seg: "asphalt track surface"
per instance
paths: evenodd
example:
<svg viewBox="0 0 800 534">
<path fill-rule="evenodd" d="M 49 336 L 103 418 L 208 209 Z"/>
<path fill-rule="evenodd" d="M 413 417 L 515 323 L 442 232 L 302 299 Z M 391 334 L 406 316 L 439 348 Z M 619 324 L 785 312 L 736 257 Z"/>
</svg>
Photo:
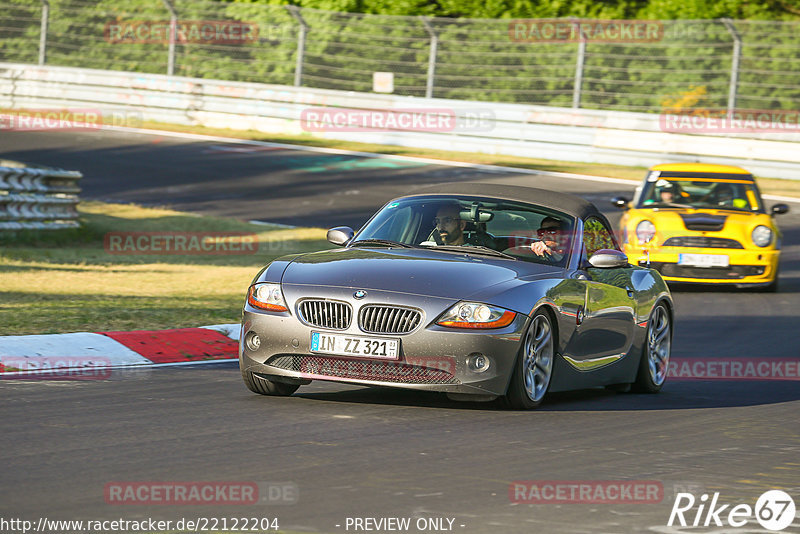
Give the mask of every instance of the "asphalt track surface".
<svg viewBox="0 0 800 534">
<path fill-rule="evenodd" d="M 0 518 L 97 519 L 278 517 L 282 529 L 294 532 L 344 532 L 347 517 L 451 517 L 455 532 L 678 532 L 666 526 L 677 491 L 720 494 L 720 503 L 753 505 L 763 490 L 783 488 L 800 503 L 800 385 L 786 381 L 670 381 L 659 395 L 624 395 L 595 390 L 558 394 L 533 413 L 503 411 L 493 404 L 454 403 L 439 395 L 315 382 L 288 398 L 265 398 L 246 391 L 236 365 L 157 369 L 116 375 L 104 381 L 3 381 L 0 385 L 2 470 L 0 476 Z M 83 198 L 170 206 L 195 212 L 304 225 L 358 225 L 389 198 L 430 182 L 472 179 L 501 183 L 519 183 L 581 194 L 606 211 L 608 197 L 631 191 L 621 185 L 269 148 L 262 150 L 214 141 L 203 142 L 140 134 L 100 132 L 20 133 L 0 137 L 0 157 L 82 170 Z M 677 317 L 673 356 L 700 359 L 719 357 L 798 358 L 797 331 L 800 324 L 800 204 L 778 221 L 785 235 L 779 294 L 715 290 L 674 291 Z M 106 483 L 118 481 L 245 481 L 294 484 L 300 498 L 294 503 L 238 506 L 110 505 L 103 496 Z M 655 480 L 664 485 L 664 500 L 654 504 L 518 504 L 509 499 L 509 483 L 520 480 Z M 759 532 L 758 524 L 751 518 L 747 527 L 730 531 Z M 691 532 L 728 532 L 708 526 Z M 799 520 L 783 532 L 800 532 Z"/>
</svg>

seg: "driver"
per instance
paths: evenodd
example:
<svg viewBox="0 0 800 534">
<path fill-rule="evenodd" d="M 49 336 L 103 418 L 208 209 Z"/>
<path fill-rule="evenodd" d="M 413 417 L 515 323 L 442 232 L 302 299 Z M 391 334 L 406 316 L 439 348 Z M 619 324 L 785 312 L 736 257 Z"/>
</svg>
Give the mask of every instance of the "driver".
<svg viewBox="0 0 800 534">
<path fill-rule="evenodd" d="M 741 198 L 737 198 L 736 188 L 731 184 L 723 184 L 718 185 L 715 189 L 715 197 L 717 205 L 722 207 L 747 208 L 747 201 Z"/>
<path fill-rule="evenodd" d="M 484 232 L 475 232 L 474 235 L 467 238 L 463 232 L 468 222 L 461 218 L 461 207 L 458 203 L 443 204 L 438 210 L 433 222 L 444 245 L 472 245 L 496 248 L 492 238 Z"/>
</svg>

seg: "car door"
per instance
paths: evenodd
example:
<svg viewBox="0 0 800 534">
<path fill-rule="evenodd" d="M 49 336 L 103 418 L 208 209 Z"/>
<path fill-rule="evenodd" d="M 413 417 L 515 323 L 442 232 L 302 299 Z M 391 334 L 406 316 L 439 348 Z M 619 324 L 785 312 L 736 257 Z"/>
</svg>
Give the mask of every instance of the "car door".
<svg viewBox="0 0 800 534">
<path fill-rule="evenodd" d="M 636 306 L 635 295 L 631 279 L 633 268 L 595 268 L 588 265 L 588 258 L 599 249 L 619 249 L 606 222 L 597 217 L 589 216 L 583 223 L 583 255 L 581 263 L 588 279 L 586 302 L 582 319 L 578 327 L 578 337 L 574 353 L 580 360 L 578 367 L 588 370 L 611 363 L 628 352 L 633 340 Z"/>
</svg>

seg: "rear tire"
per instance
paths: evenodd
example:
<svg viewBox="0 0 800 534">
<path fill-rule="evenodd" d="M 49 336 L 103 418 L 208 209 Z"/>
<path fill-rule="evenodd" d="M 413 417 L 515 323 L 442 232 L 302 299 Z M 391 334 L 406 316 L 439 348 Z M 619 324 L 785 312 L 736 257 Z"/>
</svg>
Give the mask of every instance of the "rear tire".
<svg viewBox="0 0 800 534">
<path fill-rule="evenodd" d="M 242 377 L 245 384 L 250 391 L 263 395 L 274 396 L 290 396 L 299 388 L 299 384 L 292 384 L 274 381 L 262 377 L 250 371 L 242 371 Z"/>
<path fill-rule="evenodd" d="M 523 338 L 523 342 L 517 358 L 508 391 L 505 397 L 505 402 L 511 409 L 524 410 L 533 409 L 540 405 L 549 388 L 552 378 L 556 350 L 555 346 L 557 337 L 548 313 L 540 309 L 532 318 Z"/>
<path fill-rule="evenodd" d="M 640 361 L 637 377 L 632 389 L 636 392 L 643 393 L 656 393 L 660 391 L 666 379 L 668 370 L 672 336 L 672 322 L 669 312 L 663 303 L 659 303 L 654 308 L 648 321 L 646 338 Z"/>
</svg>

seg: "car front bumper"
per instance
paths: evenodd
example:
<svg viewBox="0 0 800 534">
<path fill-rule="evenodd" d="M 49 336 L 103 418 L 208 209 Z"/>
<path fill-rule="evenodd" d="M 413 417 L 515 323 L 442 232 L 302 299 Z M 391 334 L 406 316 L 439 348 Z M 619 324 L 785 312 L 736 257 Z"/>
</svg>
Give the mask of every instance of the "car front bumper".
<svg viewBox="0 0 800 534">
<path fill-rule="evenodd" d="M 489 330 L 467 330 L 447 328 L 432 324 L 437 316 L 456 302 L 427 298 L 423 304 L 415 300 L 415 306 L 425 309 L 426 321 L 410 334 L 397 335 L 365 333 L 358 328 L 356 319 L 346 331 L 334 331 L 304 324 L 292 312 L 276 313 L 258 311 L 247 305 L 244 310 L 239 347 L 239 360 L 242 371 L 249 371 L 273 380 L 304 383 L 308 380 L 319 380 L 474 395 L 496 396 L 505 394 L 529 317 L 519 312 L 510 326 Z M 400 340 L 399 357 L 395 360 L 340 356 L 310 352 L 312 331 L 365 337 L 390 338 Z M 480 353 L 490 360 L 488 368 L 480 373 L 469 368 L 468 357 Z M 254 333 L 260 337 L 260 345 L 256 350 L 247 340 Z"/>
<path fill-rule="evenodd" d="M 760 251 L 732 249 L 682 248 L 655 248 L 650 250 L 649 255 L 640 248 L 625 247 L 631 264 L 652 268 L 658 271 L 666 281 L 697 284 L 722 284 L 748 286 L 762 286 L 771 284 L 777 275 L 780 250 L 766 250 Z M 725 267 L 700 267 L 679 265 L 680 254 L 725 255 L 729 257 L 729 265 Z"/>
</svg>

